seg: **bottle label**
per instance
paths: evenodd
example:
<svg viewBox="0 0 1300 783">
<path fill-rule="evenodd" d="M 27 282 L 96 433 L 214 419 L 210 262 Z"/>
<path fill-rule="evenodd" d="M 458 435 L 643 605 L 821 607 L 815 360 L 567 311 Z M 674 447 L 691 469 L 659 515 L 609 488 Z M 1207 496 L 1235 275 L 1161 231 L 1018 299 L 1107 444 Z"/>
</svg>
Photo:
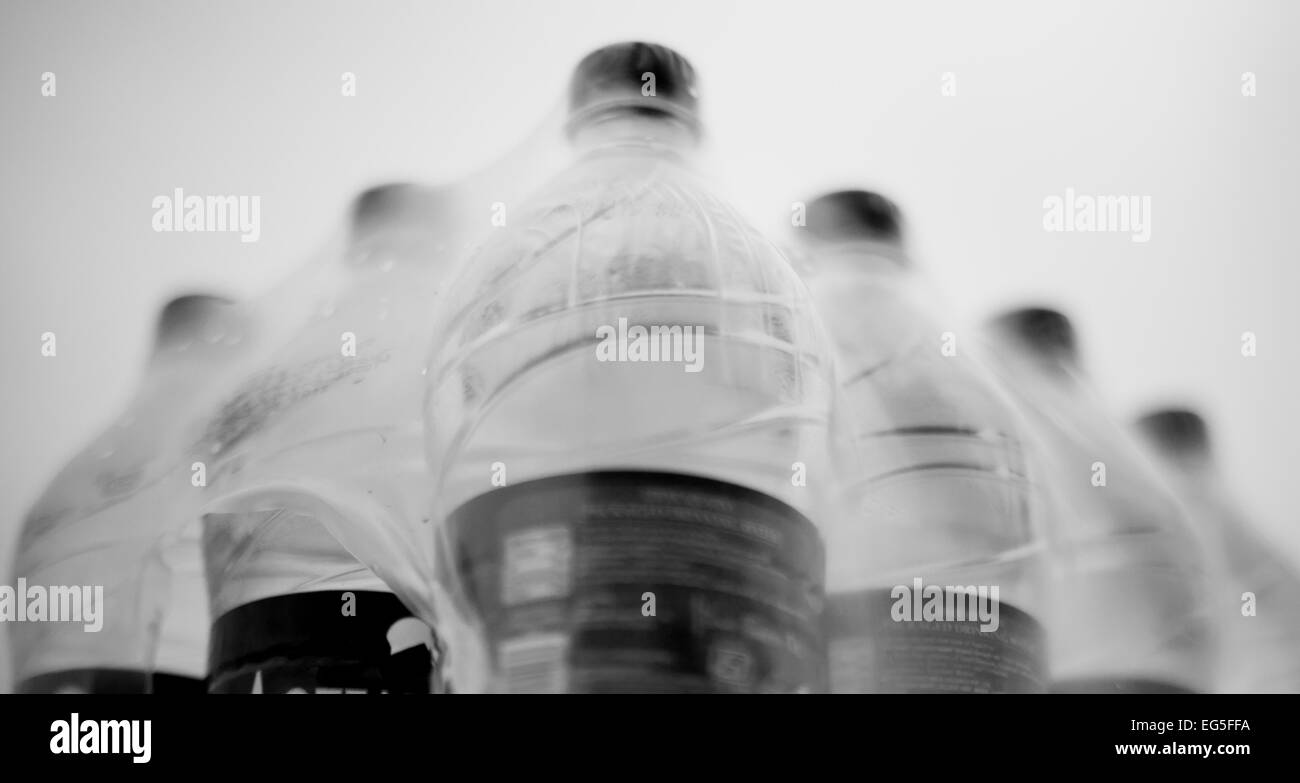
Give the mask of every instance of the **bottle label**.
<svg viewBox="0 0 1300 783">
<path fill-rule="evenodd" d="M 206 692 L 205 682 L 201 679 L 160 672 L 150 673 L 138 670 L 105 668 L 86 668 L 51 672 L 27 678 L 18 684 L 17 692 L 28 694 L 164 694 L 201 694 Z"/>
<path fill-rule="evenodd" d="M 1043 693 L 1046 680 L 1046 636 L 1040 623 L 1029 614 L 1000 601 L 996 628 L 981 630 L 989 624 L 977 619 L 894 619 L 896 600 L 888 587 L 828 596 L 826 617 L 830 662 L 831 690 L 836 693 Z M 945 589 L 945 597 L 954 593 Z"/>
<path fill-rule="evenodd" d="M 447 539 L 460 589 L 485 629 L 498 680 L 508 692 L 816 692 L 826 690 L 825 649 L 819 622 L 823 603 L 824 549 L 816 527 L 796 510 L 765 494 L 714 479 L 658 472 L 604 471 L 552 477 L 500 488 L 465 503 L 448 518 Z"/>
<path fill-rule="evenodd" d="M 210 641 L 210 693 L 420 693 L 441 692 L 437 664 L 440 647 L 430 627 L 412 615 L 392 593 L 372 591 L 322 591 L 273 597 L 251 602 L 223 614 L 213 625 Z"/>
</svg>

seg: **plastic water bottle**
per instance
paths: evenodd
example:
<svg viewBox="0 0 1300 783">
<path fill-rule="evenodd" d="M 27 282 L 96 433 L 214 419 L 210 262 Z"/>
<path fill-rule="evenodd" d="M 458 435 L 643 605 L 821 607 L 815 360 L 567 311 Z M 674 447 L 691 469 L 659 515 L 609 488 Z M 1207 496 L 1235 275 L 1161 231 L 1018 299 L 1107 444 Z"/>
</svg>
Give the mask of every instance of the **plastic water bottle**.
<svg viewBox="0 0 1300 783">
<path fill-rule="evenodd" d="M 1206 422 L 1196 411 L 1184 408 L 1151 410 L 1136 421 L 1136 428 L 1153 450 L 1202 535 L 1211 543 L 1223 571 L 1211 604 L 1213 626 L 1222 644 L 1218 680 L 1219 690 L 1232 693 L 1300 693 L 1300 577 L 1295 564 L 1287 560 L 1250 521 L 1236 502 L 1216 462 Z"/>
<path fill-rule="evenodd" d="M 244 355 L 250 324 L 238 306 L 210 295 L 190 295 L 171 300 L 160 316 L 155 344 L 144 376 L 126 410 L 58 474 L 24 521 L 14 572 L 27 584 L 52 595 L 52 587 L 78 591 L 63 606 L 84 616 L 56 622 L 30 620 L 12 625 L 18 690 L 26 692 L 204 692 L 208 620 L 203 571 L 197 567 L 199 547 L 194 525 L 202 500 L 193 466 L 204 457 L 196 449 L 201 411 L 214 403 L 224 375 L 235 370 Z M 52 621 L 53 601 L 42 612 Z"/>
<path fill-rule="evenodd" d="M 899 210 L 885 196 L 853 189 L 824 195 L 806 204 L 806 226 L 800 230 L 808 286 L 837 346 L 841 438 L 845 441 L 843 493 L 838 511 L 828 526 L 827 625 L 832 689 L 837 692 L 966 693 L 1042 692 L 1046 687 L 1046 641 L 1041 620 L 1046 607 L 1046 552 L 1034 487 L 1029 480 L 1020 423 L 993 380 L 969 359 L 936 315 L 936 296 L 919 277 L 906 250 Z"/>
<path fill-rule="evenodd" d="M 440 648 L 431 630 L 395 594 L 384 578 L 427 581 L 432 559 L 408 552 L 425 512 L 426 489 L 421 400 L 436 284 L 456 255 L 451 236 L 454 206 L 447 191 L 393 184 L 369 190 L 356 200 L 344 272 L 337 294 L 220 408 L 207 433 L 215 464 L 210 501 L 203 518 L 204 550 L 212 610 L 211 690 L 217 692 L 425 692 L 438 686 L 434 663 Z"/>
<path fill-rule="evenodd" d="M 580 63 L 571 83 L 568 131 L 577 161 L 508 217 L 472 257 L 447 299 L 457 305 L 431 360 L 427 432 L 441 525 L 439 561 L 457 621 L 452 658 L 472 649 L 480 669 L 465 689 L 504 692 L 752 692 L 822 690 L 826 684 L 820 623 L 824 557 L 814 506 L 830 485 L 824 456 L 832 372 L 804 289 L 781 253 L 696 179 L 689 162 L 700 136 L 693 69 L 680 55 L 661 46 L 632 42 L 599 49 Z"/>
<path fill-rule="evenodd" d="M 993 320 L 986 329 L 989 346 L 1008 383 L 1032 418 L 1040 438 L 1052 504 L 1049 525 L 1056 568 L 1051 633 L 1053 690 L 1063 692 L 1199 692 L 1212 688 L 1214 642 L 1207 620 L 1208 574 L 1204 550 L 1174 498 L 1134 440 L 1112 418 L 1083 377 L 1073 327 L 1062 313 L 1042 307 L 1011 311 Z"/>
</svg>

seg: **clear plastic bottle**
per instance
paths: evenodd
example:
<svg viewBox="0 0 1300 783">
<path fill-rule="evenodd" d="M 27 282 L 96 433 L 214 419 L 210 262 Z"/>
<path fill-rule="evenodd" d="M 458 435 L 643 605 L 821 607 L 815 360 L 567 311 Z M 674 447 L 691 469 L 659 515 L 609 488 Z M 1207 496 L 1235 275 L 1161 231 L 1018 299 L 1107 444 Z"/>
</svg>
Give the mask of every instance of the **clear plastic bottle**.
<svg viewBox="0 0 1300 783">
<path fill-rule="evenodd" d="M 887 198 L 867 191 L 838 191 L 807 202 L 801 245 L 808 286 L 837 346 L 843 497 L 828 529 L 827 622 L 832 687 L 835 692 L 956 693 L 1042 692 L 1046 687 L 1046 645 L 1041 617 L 1046 609 L 1046 549 L 1034 487 L 1028 478 L 1020 421 L 992 378 L 971 360 L 937 317 L 937 297 L 916 272 L 906 251 L 899 211 Z M 951 611 L 924 610 L 926 602 L 951 599 Z M 976 604 L 961 589 L 974 587 Z"/>
<path fill-rule="evenodd" d="M 1193 522 L 1218 554 L 1221 580 L 1215 581 L 1215 593 L 1211 607 L 1216 636 L 1221 640 L 1218 688 L 1229 693 L 1300 693 L 1300 571 L 1254 526 L 1236 502 L 1215 459 L 1206 421 L 1196 411 L 1185 408 L 1151 410 L 1137 420 L 1136 427 L 1168 474 Z"/>
<path fill-rule="evenodd" d="M 419 692 L 438 687 L 433 667 L 440 648 L 430 629 L 412 615 L 432 616 L 397 599 L 386 578 L 409 585 L 426 580 L 433 559 L 415 548 L 426 496 L 422 414 L 424 367 L 438 281 L 457 257 L 455 199 L 451 191 L 406 185 L 372 188 L 357 199 L 339 288 L 323 307 L 222 405 L 207 431 L 215 464 L 203 520 L 204 551 L 213 616 L 211 690 L 215 692 Z M 403 593 L 419 596 L 418 586 Z"/>
<path fill-rule="evenodd" d="M 192 467 L 204 457 L 197 448 L 202 410 L 215 402 L 224 375 L 236 370 L 245 355 L 250 323 L 242 309 L 226 300 L 203 294 L 172 299 L 160 316 L 154 349 L 139 388 L 125 411 L 60 472 L 25 519 L 14 570 L 28 585 L 91 587 L 80 603 L 84 615 L 97 587 L 103 588 L 103 604 L 98 606 L 100 630 L 87 633 L 84 622 L 19 622 L 12 627 L 18 691 L 32 692 L 202 692 L 206 668 L 207 602 L 194 525 L 203 498 Z"/>
<path fill-rule="evenodd" d="M 1204 548 L 1167 487 L 1126 430 L 1114 421 L 1083 377 L 1073 327 L 1061 312 L 1045 308 L 1026 308 L 1006 313 L 990 322 L 985 331 L 991 355 L 1033 422 L 1041 447 L 1052 509 L 1048 517 L 1055 575 L 1050 631 L 1053 690 L 1057 692 L 1201 692 L 1213 688 L 1214 641 L 1207 622 L 1208 573 Z"/>
<path fill-rule="evenodd" d="M 471 258 L 448 300 L 457 304 L 432 360 L 428 407 L 429 447 L 441 520 L 439 560 L 458 624 L 452 658 L 468 650 L 479 667 L 466 689 L 517 692 L 677 691 L 734 693 L 824 689 L 824 652 L 819 627 L 824 556 L 814 508 L 829 486 L 825 457 L 832 371 L 804 289 L 782 254 L 699 182 L 688 164 L 700 136 L 692 66 L 662 46 L 629 42 L 600 49 L 581 62 L 571 84 L 569 133 L 578 160 L 526 204 L 521 204 Z"/>
</svg>

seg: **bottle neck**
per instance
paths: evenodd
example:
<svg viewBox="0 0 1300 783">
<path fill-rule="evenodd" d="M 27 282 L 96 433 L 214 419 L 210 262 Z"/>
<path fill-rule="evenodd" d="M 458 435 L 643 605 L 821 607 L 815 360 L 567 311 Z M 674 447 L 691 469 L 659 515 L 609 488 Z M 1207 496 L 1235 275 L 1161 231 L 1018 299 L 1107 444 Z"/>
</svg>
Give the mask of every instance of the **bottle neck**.
<svg viewBox="0 0 1300 783">
<path fill-rule="evenodd" d="M 150 358 L 144 373 L 151 378 L 164 379 L 174 379 L 182 384 L 195 376 L 194 368 L 218 365 L 248 349 L 246 335 L 239 332 L 232 332 L 215 338 L 198 338 L 156 350 Z"/>
<path fill-rule="evenodd" d="M 920 294 L 914 287 L 914 278 L 900 248 L 881 243 L 856 241 L 819 244 L 809 249 L 806 282 L 815 303 L 834 340 L 845 380 L 850 380 L 916 348 L 933 330 Z"/>
<path fill-rule="evenodd" d="M 399 226 L 371 228 L 350 238 L 346 256 L 348 266 L 359 269 L 406 264 L 426 265 L 433 262 L 445 243 L 445 238 L 425 227 L 414 228 Z"/>
<path fill-rule="evenodd" d="M 1016 354 L 1010 357 L 1010 363 L 1024 367 L 1023 372 L 1031 378 L 1043 381 L 1058 394 L 1064 394 L 1071 398 L 1090 393 L 1091 389 L 1085 382 L 1080 368 L 1072 359 L 1059 353 L 1016 344 L 1009 349 Z"/>
<path fill-rule="evenodd" d="M 827 243 L 809 250 L 806 282 L 819 308 L 834 328 L 857 330 L 887 326 L 891 333 L 903 328 L 919 328 L 918 292 L 914 290 L 914 277 L 901 249 L 896 246 L 872 242 Z"/>
<path fill-rule="evenodd" d="M 902 281 L 911 277 L 911 266 L 902 247 L 895 243 L 862 240 L 844 242 L 822 243 L 809 251 L 811 273 L 815 275 L 842 276 L 883 282 L 893 280 Z"/>
<path fill-rule="evenodd" d="M 697 127 L 682 117 L 657 111 L 651 112 L 624 107 L 617 107 L 580 116 L 571 121 L 568 132 L 571 144 L 578 155 L 612 154 L 650 155 L 672 158 L 682 162 L 691 162 L 699 145 L 699 132 Z"/>
<path fill-rule="evenodd" d="M 1159 456 L 1172 470 L 1190 485 L 1207 490 L 1216 485 L 1219 479 L 1217 467 L 1211 455 L 1198 451 L 1160 449 Z"/>
</svg>

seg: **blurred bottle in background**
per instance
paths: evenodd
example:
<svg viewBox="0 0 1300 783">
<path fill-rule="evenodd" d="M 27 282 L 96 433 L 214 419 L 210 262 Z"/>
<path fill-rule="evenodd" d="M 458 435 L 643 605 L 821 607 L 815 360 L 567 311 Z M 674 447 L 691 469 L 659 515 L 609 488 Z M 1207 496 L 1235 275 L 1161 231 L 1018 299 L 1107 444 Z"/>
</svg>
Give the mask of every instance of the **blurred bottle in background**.
<svg viewBox="0 0 1300 783">
<path fill-rule="evenodd" d="M 1184 408 L 1155 409 L 1138 418 L 1135 425 L 1166 471 L 1192 519 L 1217 553 L 1224 572 L 1211 603 L 1213 625 L 1222 645 L 1218 683 L 1219 690 L 1231 693 L 1300 693 L 1300 572 L 1253 526 L 1236 502 L 1216 462 L 1206 421 L 1196 411 Z"/>
<path fill-rule="evenodd" d="M 955 335 L 937 323 L 937 295 L 920 278 L 906 252 L 899 209 L 883 195 L 853 190 L 830 193 L 807 203 L 800 253 L 810 291 L 837 347 L 843 497 L 827 528 L 827 628 L 832 689 L 837 692 L 966 693 L 1042 692 L 1046 687 L 1046 646 L 1041 618 L 1046 609 L 1046 550 L 1017 417 L 992 380 L 959 349 Z M 949 614 L 923 608 L 931 600 L 947 605 Z"/>
<path fill-rule="evenodd" d="M 1111 418 L 1084 378 L 1073 327 L 1064 314 L 1043 307 L 1013 310 L 992 320 L 985 331 L 989 348 L 1010 389 L 1020 398 L 1040 437 L 1052 510 L 1048 518 L 1056 574 L 1050 632 L 1054 692 L 1202 692 L 1213 688 L 1214 641 L 1208 623 L 1208 573 L 1205 552 L 1174 498 L 1132 438 Z"/>
<path fill-rule="evenodd" d="M 412 551 L 427 502 L 421 412 L 426 358 L 437 283 L 457 257 L 457 206 L 450 190 L 390 184 L 364 192 L 355 202 L 350 239 L 334 295 L 231 396 L 212 420 L 208 435 L 215 457 L 210 502 L 203 517 L 203 544 L 212 612 L 211 687 L 212 692 L 422 692 L 439 689 L 434 663 L 441 651 L 434 635 L 393 592 L 384 577 L 405 582 L 408 595 L 420 593 L 412 584 L 428 581 L 432 558 Z"/>
<path fill-rule="evenodd" d="M 814 520 L 817 500 L 828 492 L 825 443 L 830 403 L 830 366 L 805 292 L 780 252 L 695 179 L 689 164 L 700 137 L 693 69 L 680 55 L 661 46 L 632 42 L 599 49 L 580 63 L 571 83 L 568 133 L 577 158 L 570 169 L 517 209 L 469 260 L 449 299 L 456 306 L 429 365 L 428 436 L 440 520 L 439 575 L 452 592 L 457 627 L 452 649 L 477 651 L 467 689 L 516 692 L 753 692 L 824 689 L 824 649 L 819 628 L 824 552 Z"/>
<path fill-rule="evenodd" d="M 160 315 L 152 356 L 133 398 L 122 415 L 59 473 L 24 521 L 14 572 L 31 586 L 70 588 L 103 587 L 103 602 L 98 608 L 102 629 L 88 633 L 84 623 L 30 621 L 11 625 L 19 692 L 203 692 L 207 641 L 207 604 L 195 525 L 202 498 L 194 467 L 206 456 L 198 449 L 200 412 L 218 399 L 223 377 L 236 369 L 245 356 L 251 323 L 242 308 L 212 295 L 188 295 L 170 301 Z M 85 615 L 92 592 L 74 603 Z"/>
</svg>

